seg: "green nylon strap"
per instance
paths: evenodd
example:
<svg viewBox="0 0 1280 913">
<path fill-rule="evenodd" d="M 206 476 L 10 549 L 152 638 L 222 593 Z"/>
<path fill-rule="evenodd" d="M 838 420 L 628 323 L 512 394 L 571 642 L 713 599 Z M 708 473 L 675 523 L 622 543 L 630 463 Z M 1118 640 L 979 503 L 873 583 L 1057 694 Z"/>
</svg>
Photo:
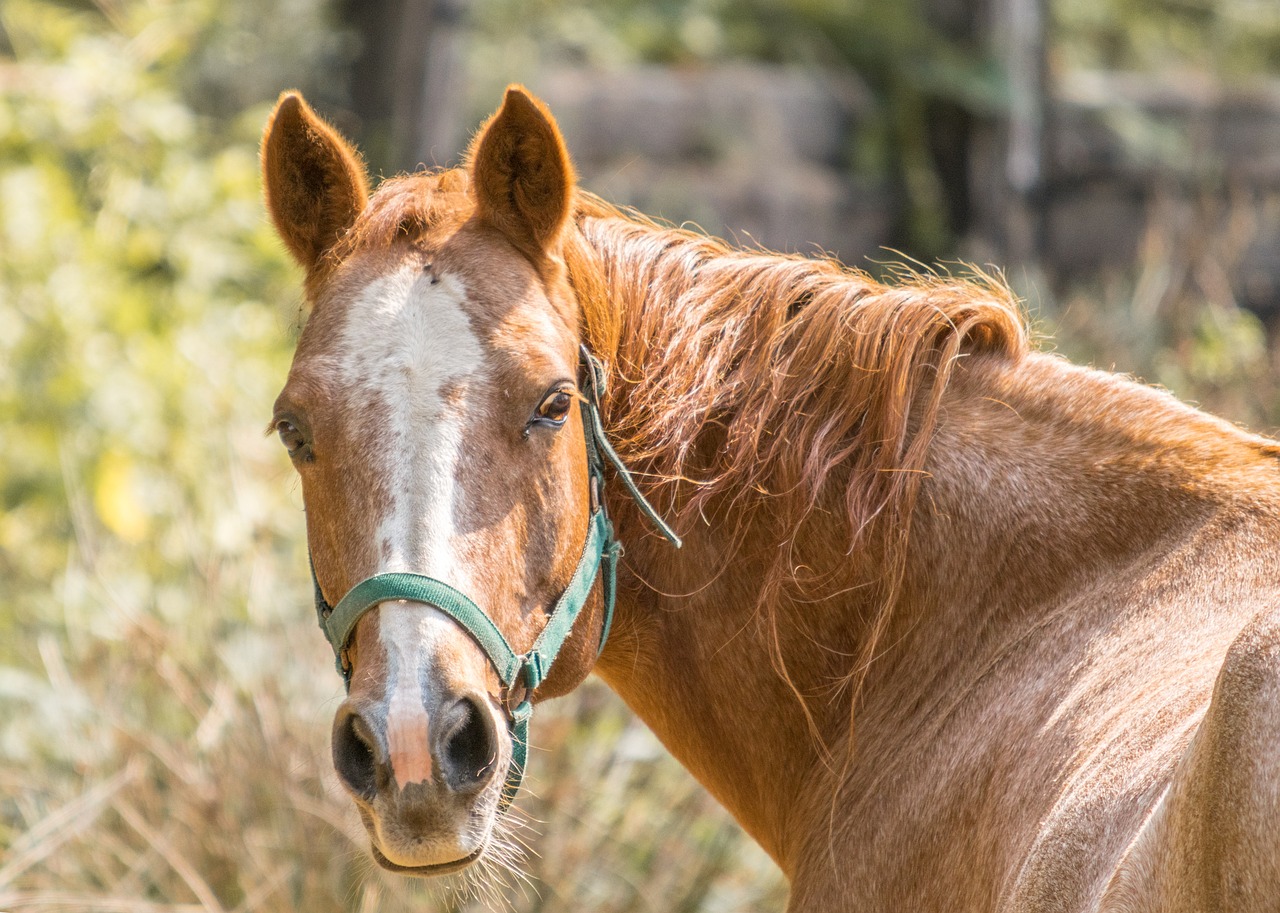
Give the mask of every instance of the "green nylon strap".
<svg viewBox="0 0 1280 913">
<path fill-rule="evenodd" d="M 531 692 L 541 684 L 572 630 L 573 623 L 586 603 L 603 558 L 613 542 L 612 525 L 602 507 L 593 515 L 582 554 L 569 584 L 552 610 L 546 624 L 529 652 L 523 656 L 525 684 Z M 611 589 L 604 594 L 608 613 L 612 614 L 613 593 Z M 599 643 L 602 650 L 604 642 L 603 637 Z"/>
<path fill-rule="evenodd" d="M 623 550 L 620 542 L 612 538 L 603 556 L 604 576 L 602 580 L 604 599 L 602 626 L 598 650 L 602 652 L 610 634 L 614 611 L 615 603 L 617 564 Z"/>
<path fill-rule="evenodd" d="M 528 653 L 518 655 L 487 614 L 463 593 L 435 578 L 408 572 L 385 573 L 368 578 L 352 588 L 322 622 L 323 630 L 337 654 L 343 651 L 358 620 L 366 611 L 383 602 L 401 600 L 423 603 L 436 607 L 459 623 L 484 650 L 505 686 L 513 688 L 523 672 L 525 686 L 532 691 L 544 680 L 552 662 L 571 632 L 573 624 L 586 602 L 601 562 L 612 542 L 611 525 L 603 510 L 597 510 L 591 522 L 584 548 L 569 584 L 551 612 L 547 623 Z"/>
<path fill-rule="evenodd" d="M 640 491 L 627 467 L 608 441 L 601 416 L 600 403 L 605 391 L 604 366 L 582 345 L 581 350 L 583 360 L 587 365 L 590 382 L 591 409 L 582 411 L 589 443 L 594 443 L 598 450 L 611 464 L 630 495 L 650 522 L 677 548 L 682 547 L 682 541 L 652 506 Z"/>
<path fill-rule="evenodd" d="M 437 579 L 418 574 L 401 572 L 376 575 L 359 583 L 348 592 L 322 623 L 322 627 L 335 652 L 342 654 L 360 617 L 371 608 L 383 602 L 401 600 L 423 603 L 434 606 L 453 618 L 471 635 L 487 654 L 505 685 L 512 687 L 520 670 L 521 660 L 489 617 L 466 595 Z"/>
<path fill-rule="evenodd" d="M 500 814 L 506 811 L 517 795 L 526 769 L 529 721 L 532 713 L 532 702 L 527 699 L 511 711 L 511 735 L 512 755 L 504 781 L 498 809 Z"/>
</svg>

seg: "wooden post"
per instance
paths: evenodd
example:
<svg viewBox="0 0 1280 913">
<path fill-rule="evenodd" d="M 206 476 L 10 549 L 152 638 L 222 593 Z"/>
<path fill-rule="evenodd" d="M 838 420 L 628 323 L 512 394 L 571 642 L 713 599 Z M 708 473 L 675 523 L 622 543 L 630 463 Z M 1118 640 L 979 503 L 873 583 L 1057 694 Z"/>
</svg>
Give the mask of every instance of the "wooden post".
<svg viewBox="0 0 1280 913">
<path fill-rule="evenodd" d="M 359 37 L 362 49 L 351 71 L 350 96 L 359 125 L 357 138 L 375 173 L 410 171 L 422 164 L 430 166 L 449 164 L 465 140 L 461 127 L 462 91 L 460 41 L 466 10 L 465 0 L 347 0 L 339 6 L 339 16 Z"/>
<path fill-rule="evenodd" d="M 1047 65 L 1046 48 L 1047 0 L 996 0 L 993 34 L 994 46 L 1002 54 L 1009 96 L 1003 167 L 1008 196 L 1004 208 L 1004 244 L 1010 267 L 1029 268 L 1037 265 L 1043 252 L 1047 104 Z"/>
</svg>

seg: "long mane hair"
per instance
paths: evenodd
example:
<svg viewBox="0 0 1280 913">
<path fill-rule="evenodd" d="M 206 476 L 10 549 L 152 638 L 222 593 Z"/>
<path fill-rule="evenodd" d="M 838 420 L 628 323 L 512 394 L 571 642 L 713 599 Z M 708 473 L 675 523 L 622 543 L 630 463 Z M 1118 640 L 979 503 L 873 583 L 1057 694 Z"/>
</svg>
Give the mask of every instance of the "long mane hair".
<svg viewBox="0 0 1280 913">
<path fill-rule="evenodd" d="M 609 427 L 625 457 L 642 468 L 655 495 L 687 524 L 700 515 L 733 524 L 735 516 L 753 518 L 755 535 L 768 530 L 761 553 L 772 556 L 760 587 L 759 608 L 774 630 L 774 663 L 790 683 L 777 644 L 777 607 L 785 598 L 808 602 L 850 585 L 873 586 L 876 606 L 857 658 L 843 682 L 856 696 L 899 591 L 914 510 L 945 389 L 961 358 L 982 353 L 1017 360 L 1030 348 L 1026 319 L 1007 286 L 982 272 L 963 279 L 900 270 L 899 281 L 887 286 L 834 260 L 736 248 L 700 233 L 662 225 L 580 191 L 577 224 L 566 245 L 566 266 L 581 305 L 589 346 L 613 364 L 625 387 L 610 402 Z M 839 568 L 819 567 L 793 547 L 809 522 L 816 522 L 846 557 Z M 865 556 L 874 556 L 873 579 L 850 584 Z"/>
</svg>

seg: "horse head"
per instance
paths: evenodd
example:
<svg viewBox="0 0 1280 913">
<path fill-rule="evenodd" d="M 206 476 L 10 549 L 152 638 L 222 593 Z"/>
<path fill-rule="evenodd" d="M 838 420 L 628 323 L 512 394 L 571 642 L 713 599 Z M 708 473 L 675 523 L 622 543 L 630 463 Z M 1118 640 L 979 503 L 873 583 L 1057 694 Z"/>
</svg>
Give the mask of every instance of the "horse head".
<svg viewBox="0 0 1280 913">
<path fill-rule="evenodd" d="M 606 583 L 592 583 L 617 552 L 600 500 L 597 449 L 591 428 L 600 379 L 580 344 L 579 312 L 560 253 L 573 206 L 574 178 L 561 136 L 546 108 L 517 87 L 474 140 L 465 169 L 389 180 L 370 198 L 363 164 L 347 143 L 294 93 L 283 94 L 265 131 L 262 156 L 268 207 L 279 234 L 305 272 L 309 315 L 272 421 L 301 479 L 317 604 L 350 689 L 334 720 L 331 752 L 339 778 L 361 812 L 377 862 L 393 871 L 430 875 L 460 869 L 486 854 L 520 777 L 529 701 L 566 693 L 591 671 L 606 624 Z"/>
</svg>

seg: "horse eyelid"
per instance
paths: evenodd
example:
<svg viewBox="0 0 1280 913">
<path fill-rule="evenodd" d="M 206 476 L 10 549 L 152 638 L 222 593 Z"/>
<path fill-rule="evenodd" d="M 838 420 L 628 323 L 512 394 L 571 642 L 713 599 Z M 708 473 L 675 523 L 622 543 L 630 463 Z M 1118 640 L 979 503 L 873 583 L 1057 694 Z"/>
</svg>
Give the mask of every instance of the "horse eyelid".
<svg viewBox="0 0 1280 913">
<path fill-rule="evenodd" d="M 554 384 L 545 393 L 522 430 L 522 439 L 528 440 L 533 425 L 543 425 L 558 428 L 564 425 L 568 416 L 568 409 L 558 418 L 553 418 L 543 414 L 542 411 L 549 401 L 560 395 L 566 395 L 570 401 L 582 401 L 582 397 L 571 380 L 564 379 Z"/>
<path fill-rule="evenodd" d="M 287 413 L 275 415 L 268 429 L 268 435 L 273 433 L 279 436 L 291 459 L 301 462 L 308 463 L 315 461 L 310 435 L 297 418 Z M 291 438 L 296 435 L 297 441 L 297 446 L 290 446 L 291 442 L 285 438 Z M 286 427 L 292 434 L 286 432 Z"/>
</svg>

